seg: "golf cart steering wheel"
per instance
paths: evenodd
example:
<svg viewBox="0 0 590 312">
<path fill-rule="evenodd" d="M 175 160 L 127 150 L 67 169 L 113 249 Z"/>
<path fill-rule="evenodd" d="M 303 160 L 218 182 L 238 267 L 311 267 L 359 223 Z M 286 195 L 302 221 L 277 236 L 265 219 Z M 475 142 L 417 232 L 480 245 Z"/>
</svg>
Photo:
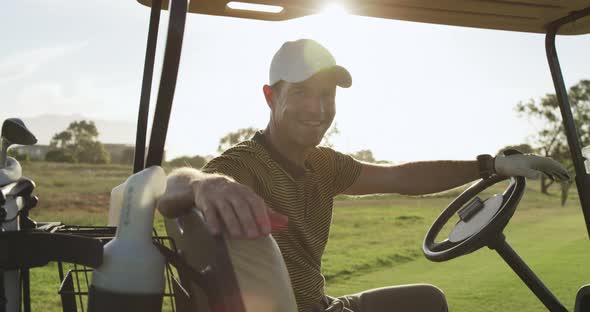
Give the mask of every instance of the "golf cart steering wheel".
<svg viewBox="0 0 590 312">
<path fill-rule="evenodd" d="M 504 238 L 502 232 L 510 220 L 524 192 L 526 183 L 525 177 L 510 177 L 510 183 L 502 195 L 495 195 L 483 201 L 477 197 L 478 194 L 507 178 L 502 176 L 494 175 L 489 178 L 481 180 L 470 187 L 457 197 L 437 218 L 428 231 L 423 244 L 423 252 L 429 260 L 437 262 L 445 261 L 473 252 L 487 245 L 494 244 L 499 238 L 502 242 Z M 457 211 L 460 218 L 447 239 L 440 242 L 435 242 L 438 235 L 451 218 Z"/>
</svg>

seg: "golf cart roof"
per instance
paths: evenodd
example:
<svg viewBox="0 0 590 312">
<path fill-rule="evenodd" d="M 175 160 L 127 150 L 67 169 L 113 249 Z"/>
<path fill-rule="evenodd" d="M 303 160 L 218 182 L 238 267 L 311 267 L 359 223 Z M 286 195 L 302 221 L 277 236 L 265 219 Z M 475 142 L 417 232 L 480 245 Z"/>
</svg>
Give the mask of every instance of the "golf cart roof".
<svg viewBox="0 0 590 312">
<path fill-rule="evenodd" d="M 238 1 L 222 0 L 200 0 L 190 2 L 188 10 L 193 13 L 274 21 L 286 20 L 318 13 L 328 5 L 339 4 L 351 14 L 364 16 L 449 25 L 537 33 L 546 33 L 548 24 L 575 11 L 578 11 L 588 6 L 588 0 L 485 0 L 350 0 L 242 0 Z M 563 26 L 558 34 L 569 35 L 590 33 L 590 15 L 575 22 Z M 242 9 L 236 9 L 236 7 L 243 8 L 244 4 L 266 5 L 268 9 L 273 9 L 276 13 Z M 137 0 L 142 4 L 150 6 L 153 0 Z M 168 7 L 168 0 L 163 0 L 163 7 Z"/>
</svg>

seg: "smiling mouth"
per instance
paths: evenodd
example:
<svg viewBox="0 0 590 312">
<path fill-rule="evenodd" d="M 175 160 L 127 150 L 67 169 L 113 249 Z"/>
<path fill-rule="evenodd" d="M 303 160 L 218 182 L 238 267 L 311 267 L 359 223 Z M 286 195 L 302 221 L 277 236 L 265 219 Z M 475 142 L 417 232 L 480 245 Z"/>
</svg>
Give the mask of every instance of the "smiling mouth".
<svg viewBox="0 0 590 312">
<path fill-rule="evenodd" d="M 307 126 L 316 127 L 318 127 L 322 125 L 322 121 L 301 121 L 303 120 L 299 121 L 301 123 Z"/>
</svg>

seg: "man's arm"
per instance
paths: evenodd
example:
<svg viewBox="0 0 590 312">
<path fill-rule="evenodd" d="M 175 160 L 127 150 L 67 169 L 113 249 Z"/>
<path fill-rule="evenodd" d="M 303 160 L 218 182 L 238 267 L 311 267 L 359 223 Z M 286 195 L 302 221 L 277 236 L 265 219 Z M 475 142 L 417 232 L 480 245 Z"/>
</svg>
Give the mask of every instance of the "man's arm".
<svg viewBox="0 0 590 312">
<path fill-rule="evenodd" d="M 193 168 L 181 168 L 175 170 L 169 175 L 165 194 L 159 200 L 158 209 L 162 215 L 168 218 L 178 217 L 192 208 L 197 208 L 204 214 L 208 227 L 213 234 L 219 234 L 223 231 L 227 232 L 232 238 L 255 238 L 269 234 L 271 230 L 270 216 L 286 223 L 286 218 L 271 211 L 264 201 L 248 186 L 249 181 L 242 181 L 243 184 L 235 182 L 232 178 L 222 175 L 205 173 Z"/>
<path fill-rule="evenodd" d="M 344 193 L 350 195 L 360 195 L 380 193 L 396 193 L 408 195 L 418 195 L 436 193 L 454 188 L 475 180 L 479 178 L 479 169 L 477 161 L 422 161 L 396 165 L 382 165 L 362 163 L 361 171 L 359 176 L 356 180 Z"/>
<path fill-rule="evenodd" d="M 397 165 L 384 166 L 372 164 L 362 163 L 360 175 L 352 185 L 343 194 L 358 195 L 381 193 L 396 193 L 408 195 L 418 195 L 436 193 L 454 188 L 480 178 L 480 170 L 478 161 L 424 161 Z M 551 158 L 538 156 L 530 154 L 512 154 L 510 155 L 500 155 L 482 163 L 482 170 L 491 174 L 494 173 L 505 176 L 524 176 L 528 178 L 538 178 L 542 172 L 552 179 L 559 181 L 568 181 L 570 177 L 565 167 Z"/>
</svg>

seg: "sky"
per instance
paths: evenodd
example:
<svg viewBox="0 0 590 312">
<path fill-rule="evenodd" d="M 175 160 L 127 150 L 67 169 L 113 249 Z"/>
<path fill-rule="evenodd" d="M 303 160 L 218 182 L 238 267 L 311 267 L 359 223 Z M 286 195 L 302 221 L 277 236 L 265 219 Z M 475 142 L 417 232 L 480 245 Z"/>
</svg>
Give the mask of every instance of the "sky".
<svg viewBox="0 0 590 312">
<path fill-rule="evenodd" d="M 245 127 L 265 128 L 269 114 L 261 88 L 267 82 L 269 66 L 273 55 L 284 41 L 310 37 L 323 44 L 334 54 L 336 61 L 351 72 L 353 80 L 351 89 L 338 89 L 336 122 L 340 132 L 333 140 L 336 149 L 348 153 L 364 149 L 371 149 L 376 159 L 398 162 L 439 159 L 474 159 L 477 154 L 495 153 L 503 146 L 527 142 L 540 126 L 516 114 L 514 107 L 518 102 L 539 98 L 554 91 L 544 49 L 544 35 L 436 25 L 352 16 L 319 15 L 282 22 L 268 22 L 190 14 L 187 20 L 181 63 L 166 148 L 168 157 L 215 154 L 219 139 L 228 132 Z M 140 94 L 150 9 L 132 0 L 67 0 L 37 1 L 21 0 L 4 3 L 0 19 L 0 118 L 15 117 L 27 118 L 45 114 L 82 115 L 88 118 L 126 121 L 135 125 Z M 558 37 L 557 46 L 567 87 L 583 79 L 590 79 L 590 35 Z M 158 84 L 167 14 L 162 15 L 154 90 Z M 121 133 L 121 141 L 134 143 L 135 132 Z"/>
</svg>

